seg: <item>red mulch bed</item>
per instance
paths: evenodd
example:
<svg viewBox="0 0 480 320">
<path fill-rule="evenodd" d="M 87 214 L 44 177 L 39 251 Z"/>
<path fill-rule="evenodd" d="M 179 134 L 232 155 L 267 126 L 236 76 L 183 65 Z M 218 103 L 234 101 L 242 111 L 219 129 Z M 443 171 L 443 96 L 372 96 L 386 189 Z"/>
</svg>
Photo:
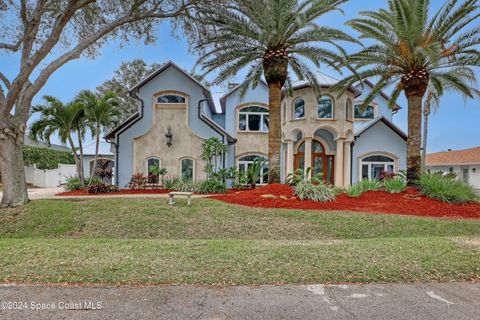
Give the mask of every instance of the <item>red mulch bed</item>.
<svg viewBox="0 0 480 320">
<path fill-rule="evenodd" d="M 364 193 L 358 198 L 352 198 L 343 193 L 339 195 L 335 201 L 323 203 L 306 200 L 302 201 L 294 197 L 293 190 L 290 186 L 278 184 L 274 184 L 263 187 L 260 187 L 255 189 L 239 191 L 223 195 L 216 195 L 209 197 L 229 203 L 253 207 L 268 208 L 279 208 L 313 210 L 340 211 L 348 211 L 374 213 L 382 213 L 437 217 L 456 218 L 480 218 L 480 204 L 459 205 L 443 203 L 443 202 L 427 198 L 420 193 L 418 189 L 410 188 L 399 194 L 392 194 L 382 191 L 372 191 Z M 265 198 L 261 195 L 273 195 L 277 197 Z M 280 196 L 288 198 L 279 198 Z"/>
<path fill-rule="evenodd" d="M 170 192 L 172 190 L 164 189 L 154 189 L 136 190 L 126 189 L 122 189 L 116 192 L 104 193 L 99 193 L 93 194 L 89 193 L 85 190 L 80 190 L 68 191 L 60 193 L 55 194 L 55 196 L 85 196 L 108 195 L 123 195 L 146 194 L 166 194 Z"/>
</svg>

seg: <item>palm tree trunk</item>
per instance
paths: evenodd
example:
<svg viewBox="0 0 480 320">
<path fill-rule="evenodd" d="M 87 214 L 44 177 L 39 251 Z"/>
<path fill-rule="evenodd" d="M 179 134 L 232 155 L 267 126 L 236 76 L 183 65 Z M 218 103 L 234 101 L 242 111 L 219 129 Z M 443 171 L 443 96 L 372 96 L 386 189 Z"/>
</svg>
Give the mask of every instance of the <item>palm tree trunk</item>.
<svg viewBox="0 0 480 320">
<path fill-rule="evenodd" d="M 424 106 L 423 115 L 423 127 L 422 148 L 421 150 L 422 154 L 422 171 L 426 171 L 426 155 L 428 132 L 428 125 L 429 117 L 431 110 L 431 104 L 429 99 L 427 99 Z"/>
<path fill-rule="evenodd" d="M 80 177 L 79 175 L 81 185 L 84 186 L 85 182 L 85 180 L 83 164 L 84 157 L 83 152 L 83 148 L 82 135 L 80 131 L 81 130 L 77 130 L 77 136 L 79 144 L 79 151 L 80 157 L 79 162 L 79 166 L 81 170 L 80 173 Z"/>
<path fill-rule="evenodd" d="M 94 162 L 93 167 L 93 171 L 90 175 L 90 179 L 88 185 L 90 186 L 93 180 L 94 175 L 96 170 L 97 164 L 98 155 L 99 151 L 100 127 L 98 126 L 97 125 L 95 133 L 96 135 L 96 144 Z"/>
<path fill-rule="evenodd" d="M 422 95 L 407 95 L 408 103 L 408 127 L 407 150 L 407 179 L 409 185 L 413 185 L 418 178 L 421 171 L 421 138 L 422 116 Z"/>
<path fill-rule="evenodd" d="M 69 143 L 73 153 L 77 171 L 78 178 L 81 180 L 81 172 L 82 168 L 81 168 L 79 159 L 78 154 L 72 139 L 70 135 L 69 135 L 67 139 Z"/>
<path fill-rule="evenodd" d="M 269 83 L 269 113 L 268 158 L 268 183 L 280 183 L 280 165 L 281 143 L 281 90 L 283 86 L 279 81 L 274 83 Z"/>
</svg>

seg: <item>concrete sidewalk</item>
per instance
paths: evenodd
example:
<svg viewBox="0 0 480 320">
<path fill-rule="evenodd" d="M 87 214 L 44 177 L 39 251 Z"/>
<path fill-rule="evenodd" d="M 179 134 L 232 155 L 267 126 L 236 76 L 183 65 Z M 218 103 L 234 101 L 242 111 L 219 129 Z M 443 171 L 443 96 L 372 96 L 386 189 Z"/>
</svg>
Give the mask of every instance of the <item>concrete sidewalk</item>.
<svg viewBox="0 0 480 320">
<path fill-rule="evenodd" d="M 82 319 L 130 319 L 134 320 L 153 319 L 262 319 L 266 320 L 291 319 L 313 320 L 324 319 L 424 319 L 447 320 L 480 319 L 480 283 L 447 283 L 437 284 L 340 285 L 278 286 L 213 288 L 188 286 L 158 286 L 134 288 L 130 287 L 73 287 L 6 285 L 0 287 L 0 319 L 7 320 L 34 319 L 38 320 L 63 319 L 75 320 Z M 10 310 L 16 302 L 15 307 L 24 310 Z"/>
</svg>

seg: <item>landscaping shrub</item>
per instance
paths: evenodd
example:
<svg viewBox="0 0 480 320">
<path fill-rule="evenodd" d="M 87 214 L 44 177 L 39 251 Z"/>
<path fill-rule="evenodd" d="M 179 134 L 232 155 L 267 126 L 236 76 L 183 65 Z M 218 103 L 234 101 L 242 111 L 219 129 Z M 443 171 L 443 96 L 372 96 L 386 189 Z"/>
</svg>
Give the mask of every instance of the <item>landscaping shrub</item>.
<svg viewBox="0 0 480 320">
<path fill-rule="evenodd" d="M 118 191 L 118 187 L 114 185 L 107 184 L 102 182 L 95 182 L 97 183 L 93 183 L 88 187 L 87 188 L 87 192 L 92 194 L 101 193 L 117 192 Z"/>
<path fill-rule="evenodd" d="M 79 177 L 77 176 L 72 176 L 67 178 L 66 183 L 64 186 L 64 189 L 68 191 L 72 191 L 81 189 L 82 188 Z"/>
<path fill-rule="evenodd" d="M 360 197 L 363 192 L 363 186 L 357 183 L 358 184 L 354 184 L 346 189 L 346 193 L 349 197 L 353 197 L 357 198 Z"/>
<path fill-rule="evenodd" d="M 417 183 L 419 187 L 427 197 L 449 203 L 469 203 L 478 201 L 478 198 L 474 192 L 472 187 L 461 181 L 455 179 L 450 176 L 446 176 L 435 173 L 422 173 Z"/>
<path fill-rule="evenodd" d="M 199 187 L 199 185 L 191 180 L 187 179 L 180 179 L 176 184 L 173 189 L 173 190 L 181 192 L 197 192 Z"/>
<path fill-rule="evenodd" d="M 216 193 L 223 194 L 227 192 L 226 184 L 216 179 L 209 179 L 199 183 L 198 188 L 198 192 L 203 194 Z"/>
<path fill-rule="evenodd" d="M 174 190 L 181 184 L 181 179 L 177 178 L 172 178 L 170 179 L 166 179 L 164 182 L 164 187 L 165 189 Z"/>
<path fill-rule="evenodd" d="M 372 191 L 376 191 L 381 190 L 382 186 L 381 182 L 377 180 L 371 180 L 365 179 L 349 187 L 346 191 L 347 195 L 351 197 L 360 197 L 360 196 L 363 192 Z"/>
<path fill-rule="evenodd" d="M 146 187 L 147 181 L 147 177 L 145 177 L 145 175 L 141 173 L 135 173 L 137 174 L 133 174 L 130 180 L 129 184 L 129 188 L 133 190 L 138 189 L 145 189 Z"/>
<path fill-rule="evenodd" d="M 400 193 L 404 191 L 406 187 L 407 184 L 405 180 L 400 178 L 388 178 L 383 181 L 383 184 L 384 190 L 390 193 Z"/>
<path fill-rule="evenodd" d="M 29 146 L 24 146 L 22 150 L 23 150 L 24 163 L 27 165 L 36 164 L 38 169 L 44 170 L 48 170 L 57 168 L 59 164 L 75 164 L 74 158 L 72 153 L 68 151 L 55 150 L 55 149 L 39 147 Z"/>
<path fill-rule="evenodd" d="M 335 189 L 323 183 L 316 185 L 308 181 L 301 181 L 296 184 L 294 188 L 294 194 L 301 200 L 306 200 L 306 199 L 315 201 L 320 202 L 326 202 L 335 200 L 336 196 L 336 192 Z"/>
</svg>

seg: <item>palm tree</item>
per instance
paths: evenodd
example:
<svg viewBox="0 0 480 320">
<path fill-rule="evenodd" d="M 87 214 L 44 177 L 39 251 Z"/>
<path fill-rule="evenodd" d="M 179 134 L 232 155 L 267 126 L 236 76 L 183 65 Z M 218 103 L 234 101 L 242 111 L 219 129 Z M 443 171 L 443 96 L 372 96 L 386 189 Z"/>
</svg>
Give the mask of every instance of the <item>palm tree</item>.
<svg viewBox="0 0 480 320">
<path fill-rule="evenodd" d="M 91 91 L 87 90 L 83 90 L 76 96 L 76 101 L 82 104 L 85 111 L 85 119 L 88 126 L 92 128 L 92 131 L 96 138 L 95 154 L 93 168 L 95 171 L 97 165 L 100 141 L 100 135 L 103 129 L 113 127 L 116 123 L 115 119 L 121 114 L 117 109 L 118 103 L 116 94 L 110 91 L 105 93 L 99 97 Z M 90 175 L 89 185 L 92 183 L 94 174 Z"/>
<path fill-rule="evenodd" d="M 76 165 L 77 173 L 81 183 L 83 186 L 83 175 L 81 161 L 79 157 L 71 134 L 76 131 L 76 126 L 78 122 L 78 119 L 82 112 L 83 108 L 81 104 L 73 102 L 64 105 L 60 100 L 52 96 L 44 96 L 45 105 L 37 105 L 32 108 L 32 113 L 39 113 L 40 115 L 39 119 L 32 123 L 30 130 L 30 134 L 33 139 L 38 140 L 45 141 L 49 143 L 51 138 L 52 134 L 57 133 L 62 143 L 69 143 L 73 153 Z"/>
<path fill-rule="evenodd" d="M 367 106 L 384 88 L 394 85 L 390 107 L 394 104 L 401 92 L 406 95 L 408 102 L 407 178 L 411 185 L 421 171 L 421 157 L 420 150 L 421 142 L 422 102 L 430 82 L 439 93 L 447 85 L 468 97 L 473 97 L 471 89 L 459 75 L 467 71 L 474 77 L 471 67 L 479 66 L 480 56 L 477 46 L 480 42 L 480 28 L 476 26 L 467 30 L 468 25 L 478 20 L 478 0 L 449 0 L 434 14 L 430 16 L 430 0 L 389 0 L 387 9 L 382 9 L 376 12 L 369 11 L 360 13 L 362 17 L 348 22 L 350 26 L 360 32 L 361 38 L 370 39 L 375 42 L 349 57 L 357 68 L 357 73 L 345 79 L 338 84 L 338 88 L 350 85 L 359 79 L 376 78 L 378 82 L 364 101 L 363 107 Z M 464 71 L 458 73 L 459 68 Z"/>
<path fill-rule="evenodd" d="M 357 42 L 352 37 L 336 29 L 317 25 L 316 20 L 325 14 L 335 10 L 348 0 L 235 0 L 230 4 L 200 11 L 201 20 L 207 30 L 198 41 L 197 49 L 205 53 L 197 60 L 205 74 L 219 70 L 215 83 L 220 83 L 237 74 L 240 70 L 249 67 L 242 90 L 244 93 L 249 86 L 255 87 L 263 75 L 269 87 L 269 148 L 268 152 L 269 172 L 268 183 L 280 182 L 281 111 L 280 106 L 284 85 L 290 86 L 289 70 L 293 72 L 299 80 L 308 80 L 319 93 L 318 83 L 313 70 L 304 60 L 310 61 L 318 68 L 322 62 L 338 70 L 344 61 L 345 51 L 335 43 L 340 40 L 344 41 Z M 327 44 L 338 50 L 317 46 L 318 43 Z"/>
<path fill-rule="evenodd" d="M 422 145 L 421 149 L 422 155 L 422 171 L 426 170 L 425 169 L 426 154 L 428 138 L 429 118 L 432 110 L 437 110 L 439 108 L 441 97 L 445 92 L 451 90 L 455 91 L 455 88 L 449 83 L 444 83 L 440 86 L 434 86 L 432 82 L 430 82 L 427 88 L 423 109 L 423 124 Z M 462 82 L 468 86 L 473 95 L 480 97 L 480 92 L 475 76 L 471 74 L 469 69 L 458 68 L 451 72 L 457 72 L 456 77 L 462 80 Z M 467 99 L 468 95 L 463 97 Z"/>
</svg>

